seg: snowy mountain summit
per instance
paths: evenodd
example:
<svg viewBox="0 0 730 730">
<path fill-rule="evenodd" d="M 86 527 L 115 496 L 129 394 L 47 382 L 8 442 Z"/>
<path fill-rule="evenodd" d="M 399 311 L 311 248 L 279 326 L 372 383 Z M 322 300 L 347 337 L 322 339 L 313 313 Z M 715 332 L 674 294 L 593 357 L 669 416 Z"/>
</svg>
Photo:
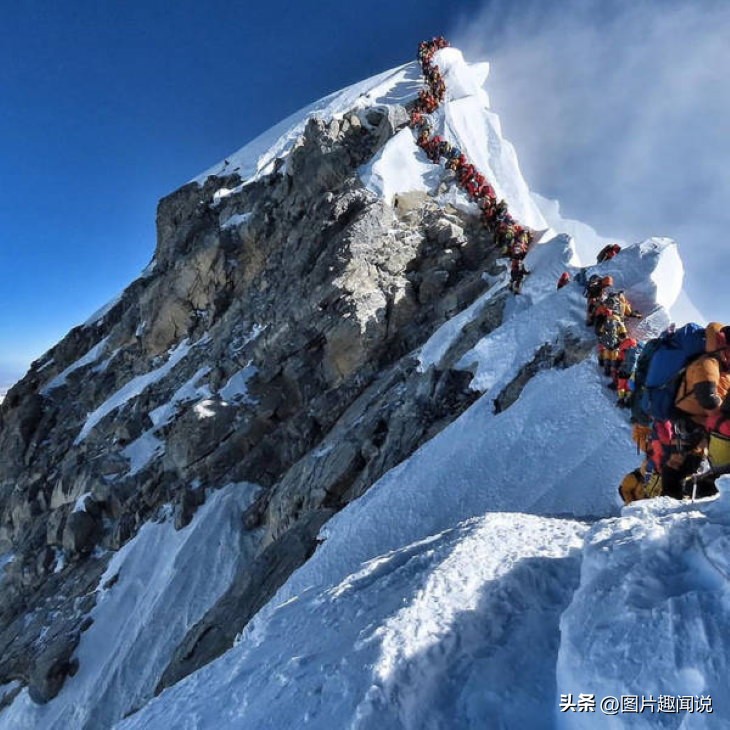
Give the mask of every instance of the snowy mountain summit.
<svg viewBox="0 0 730 730">
<path fill-rule="evenodd" d="M 489 65 L 466 63 L 456 48 L 435 54 L 447 90 L 430 118 L 433 131 L 464 152 L 537 239 L 525 261 L 529 273 L 519 296 L 509 292 L 509 265 L 451 171 L 428 160 L 409 125 L 409 112 L 424 82 L 415 62 L 337 92 L 294 115 L 160 202 L 154 262 L 120 296 L 45 354 L 7 395 L 0 412 L 0 728 L 441 728 L 730 727 L 728 605 L 730 505 L 725 494 L 688 504 L 659 498 L 621 509 L 615 487 L 638 463 L 626 413 L 617 408 L 594 359 L 594 333 L 584 325 L 585 303 L 579 283 L 555 290 L 562 271 L 609 274 L 644 316 L 636 335 L 650 337 L 681 316 L 683 267 L 674 241 L 656 238 L 627 246 L 608 263 L 593 263 L 604 241 L 585 225 L 560 219 L 557 205 L 531 193 L 484 90 Z"/>
</svg>

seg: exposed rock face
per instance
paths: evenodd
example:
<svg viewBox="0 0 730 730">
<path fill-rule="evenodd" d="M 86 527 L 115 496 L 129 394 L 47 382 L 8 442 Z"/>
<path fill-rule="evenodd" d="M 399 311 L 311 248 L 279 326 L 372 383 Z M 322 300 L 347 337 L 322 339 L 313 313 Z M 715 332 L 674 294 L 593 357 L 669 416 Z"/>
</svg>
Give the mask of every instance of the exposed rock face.
<svg viewBox="0 0 730 730">
<path fill-rule="evenodd" d="M 72 555 L 82 555 L 90 553 L 94 547 L 95 539 L 98 528 L 96 521 L 85 511 L 71 513 L 65 523 L 62 539 L 62 546 L 65 551 Z"/>
<path fill-rule="evenodd" d="M 497 297 L 463 333 L 438 367 L 420 372 L 414 353 L 439 326 L 486 290 L 485 270 L 499 270 L 492 243 L 474 215 L 439 207 L 425 193 L 400 196 L 390 207 L 363 188 L 356 171 L 407 121 L 405 109 L 396 106 L 349 114 L 339 121 L 311 120 L 294 150 L 276 172 L 245 185 L 235 176 L 186 185 L 160 202 L 157 219 L 158 241 L 153 266 L 95 321 L 74 329 L 10 390 L 0 410 L 0 553 L 12 550 L 16 559 L 6 568 L 0 604 L 0 684 L 21 679 L 38 703 L 52 699 L 75 668 L 74 651 L 108 558 L 169 503 L 178 529 L 189 523 L 208 490 L 243 480 L 265 487 L 240 528 L 255 531 L 258 555 L 184 641 L 160 681 L 161 689 L 220 654 L 271 595 L 315 549 L 317 532 L 324 522 L 461 413 L 477 396 L 469 388 L 470 374 L 453 368 L 459 358 L 477 339 L 500 324 L 504 297 Z M 517 396 L 507 393 L 502 408 Z"/>
</svg>

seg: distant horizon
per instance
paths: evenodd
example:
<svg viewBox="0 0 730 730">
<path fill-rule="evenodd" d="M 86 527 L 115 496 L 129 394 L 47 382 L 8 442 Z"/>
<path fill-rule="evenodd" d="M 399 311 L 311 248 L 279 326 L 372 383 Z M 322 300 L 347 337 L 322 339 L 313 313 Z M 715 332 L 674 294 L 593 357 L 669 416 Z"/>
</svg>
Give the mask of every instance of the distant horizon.
<svg viewBox="0 0 730 730">
<path fill-rule="evenodd" d="M 20 365 L 16 371 L 9 368 L 0 369 L 0 391 L 6 391 L 22 378 L 27 371 L 27 368 L 23 369 Z"/>
</svg>

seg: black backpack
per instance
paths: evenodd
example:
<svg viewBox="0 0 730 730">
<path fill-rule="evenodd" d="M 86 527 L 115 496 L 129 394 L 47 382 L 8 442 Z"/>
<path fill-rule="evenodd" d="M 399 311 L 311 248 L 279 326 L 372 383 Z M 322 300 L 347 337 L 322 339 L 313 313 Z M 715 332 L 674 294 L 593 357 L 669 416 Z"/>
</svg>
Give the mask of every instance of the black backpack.
<svg viewBox="0 0 730 730">
<path fill-rule="evenodd" d="M 584 297 L 591 299 L 600 296 L 603 289 L 602 284 L 602 277 L 594 273 L 588 280 L 584 289 Z"/>
<path fill-rule="evenodd" d="M 612 292 L 605 298 L 604 302 L 604 306 L 609 309 L 612 313 L 621 317 L 622 311 L 621 293 Z"/>
<path fill-rule="evenodd" d="M 599 336 L 599 342 L 607 349 L 612 350 L 618 348 L 621 341 L 620 334 L 622 327 L 622 323 L 619 318 L 609 317 L 603 324 Z"/>
</svg>

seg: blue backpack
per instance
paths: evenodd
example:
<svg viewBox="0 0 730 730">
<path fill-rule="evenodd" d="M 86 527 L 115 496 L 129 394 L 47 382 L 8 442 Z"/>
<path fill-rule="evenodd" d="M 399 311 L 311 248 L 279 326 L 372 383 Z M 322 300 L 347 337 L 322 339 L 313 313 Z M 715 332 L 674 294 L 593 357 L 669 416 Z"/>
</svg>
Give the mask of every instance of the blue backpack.
<svg viewBox="0 0 730 730">
<path fill-rule="evenodd" d="M 663 421 L 672 419 L 674 412 L 674 404 L 677 391 L 682 375 L 689 362 L 705 352 L 705 328 L 695 323 L 689 323 L 678 329 L 667 329 L 659 338 L 650 360 L 641 396 L 641 410 L 654 420 Z"/>
<path fill-rule="evenodd" d="M 631 418 L 631 422 L 643 425 L 650 425 L 651 418 L 645 409 L 645 403 L 647 399 L 646 392 L 646 380 L 647 374 L 652 357 L 661 344 L 661 338 L 653 338 L 644 343 L 635 369 L 633 375 L 633 385 Z"/>
</svg>

